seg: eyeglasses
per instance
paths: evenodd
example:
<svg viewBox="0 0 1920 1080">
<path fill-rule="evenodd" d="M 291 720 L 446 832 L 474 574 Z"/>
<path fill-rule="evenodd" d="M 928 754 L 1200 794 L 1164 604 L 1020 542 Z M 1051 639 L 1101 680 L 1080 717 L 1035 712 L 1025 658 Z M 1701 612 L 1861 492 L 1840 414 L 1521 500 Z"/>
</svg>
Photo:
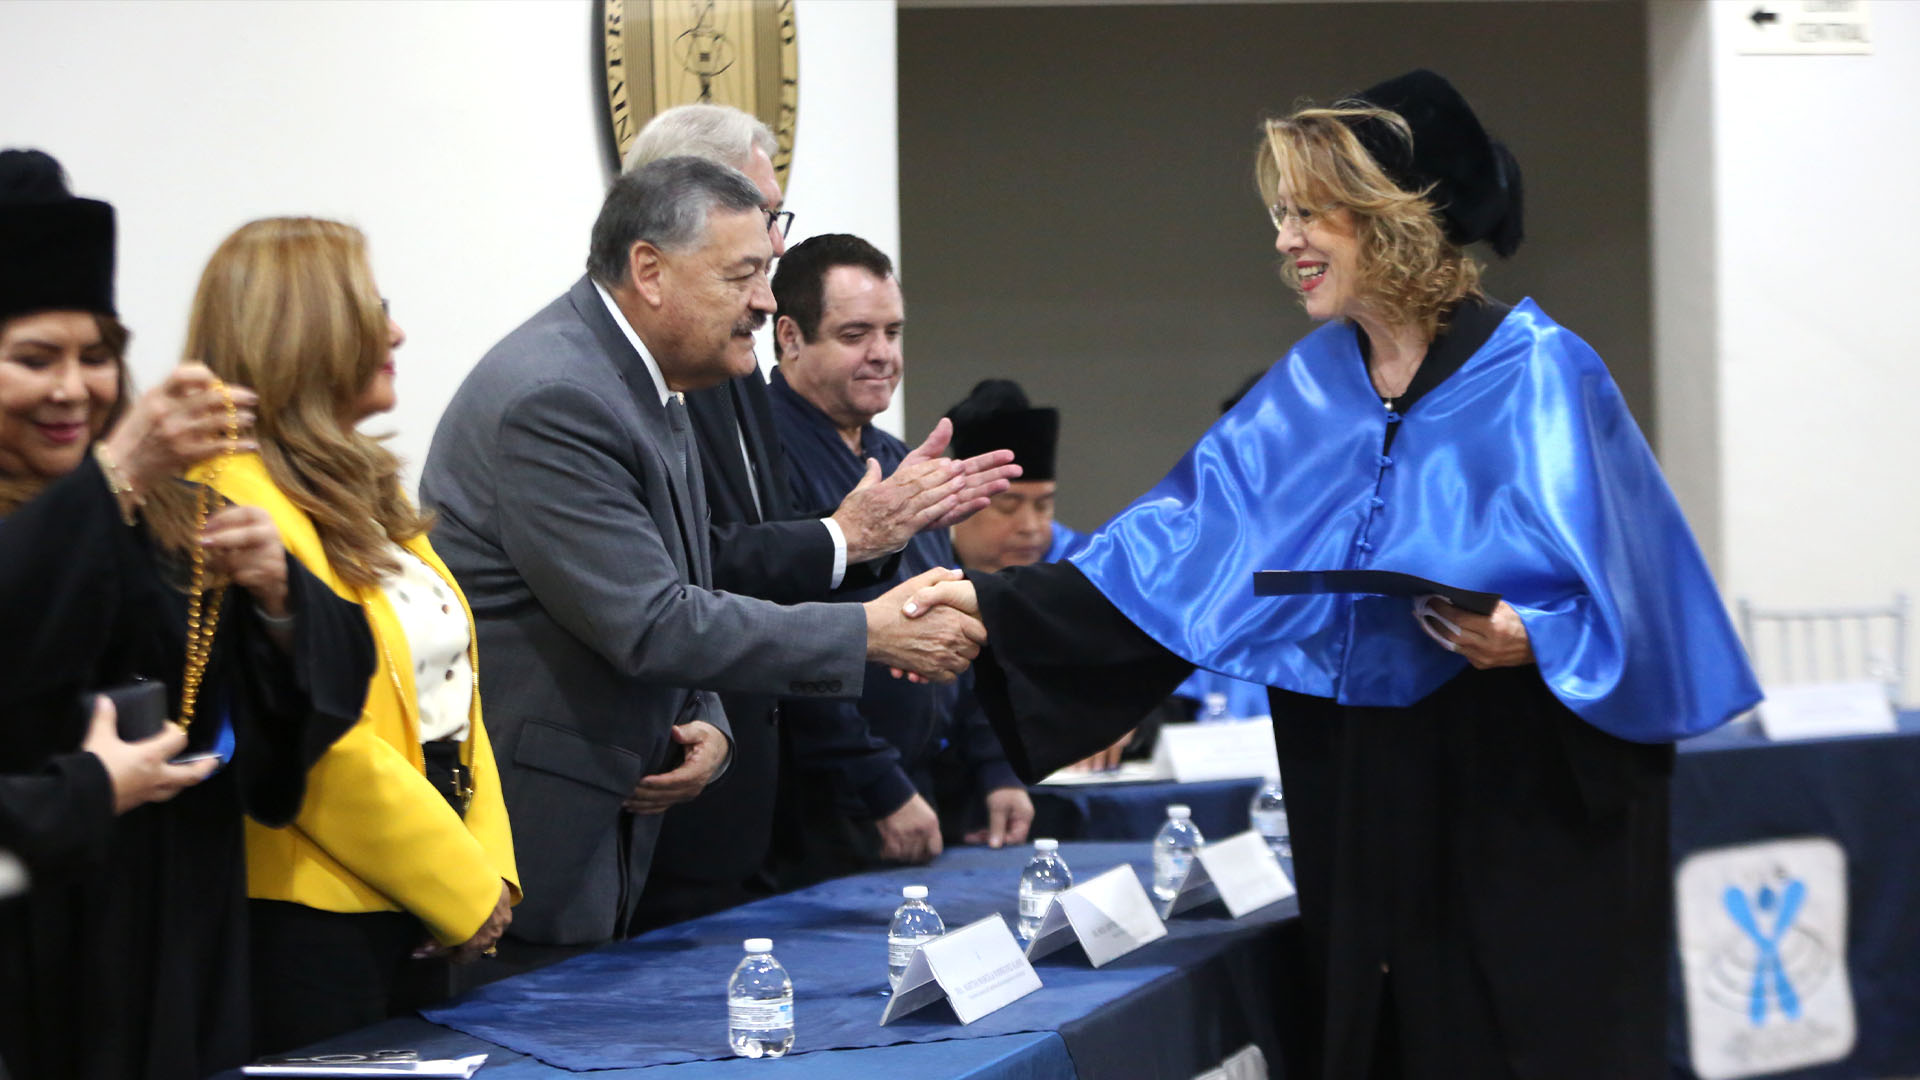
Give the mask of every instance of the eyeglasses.
<svg viewBox="0 0 1920 1080">
<path fill-rule="evenodd" d="M 1277 232 L 1285 230 L 1288 219 L 1292 219 L 1302 231 L 1312 226 L 1320 215 L 1326 213 L 1328 209 L 1291 208 L 1283 204 L 1271 204 L 1268 208 L 1270 219 Z"/>
<path fill-rule="evenodd" d="M 787 236 L 794 217 L 794 212 L 789 210 L 764 210 L 769 231 L 776 230 L 783 239 Z"/>
</svg>

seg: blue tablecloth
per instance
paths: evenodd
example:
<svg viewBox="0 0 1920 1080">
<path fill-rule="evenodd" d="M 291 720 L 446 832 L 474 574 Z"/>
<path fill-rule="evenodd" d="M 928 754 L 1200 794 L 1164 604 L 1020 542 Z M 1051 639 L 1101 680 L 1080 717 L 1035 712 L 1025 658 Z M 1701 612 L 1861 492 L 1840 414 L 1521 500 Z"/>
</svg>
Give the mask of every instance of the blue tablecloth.
<svg viewBox="0 0 1920 1080">
<path fill-rule="evenodd" d="M 932 868 L 878 873 L 832 882 L 662 930 L 475 991 L 427 1014 L 429 1020 L 570 1070 L 629 1069 L 726 1057 L 724 985 L 747 936 L 770 936 L 795 982 L 797 1038 L 789 1059 L 804 1059 L 810 1052 L 981 1038 L 1058 1030 L 1074 1058 L 1106 1056 L 1112 1046 L 1134 1063 L 1172 1046 L 1171 1067 L 1192 1070 L 1193 1056 L 1223 1038 L 1265 1042 L 1276 1057 L 1275 1004 L 1282 996 L 1272 930 L 1296 910 L 1290 900 L 1232 922 L 1218 915 L 1174 919 L 1169 937 L 1094 972 L 1075 949 L 1039 964 L 1043 989 L 971 1025 L 963 1026 L 940 1004 L 883 1028 L 877 1022 L 885 1001 L 885 927 L 905 883 L 928 883 L 932 901 L 952 927 L 998 912 L 1011 921 L 1024 851 L 964 848 L 949 852 Z M 1082 878 L 1124 861 L 1147 873 L 1147 849 L 1141 844 L 1068 844 L 1062 852 Z M 1222 991 L 1228 1018 L 1195 1025 L 1179 1006 L 1199 999 L 1181 984 L 1197 978 L 1204 982 L 1267 982 L 1255 992 Z M 1126 1021 L 1134 1037 L 1114 1038 L 1114 1024 L 1088 1018 L 1115 1009 L 1140 1013 Z M 1018 1058 L 1029 1059 L 1038 1044 L 1021 1044 Z M 1183 1032 L 1176 1025 L 1222 1029 Z"/>
<path fill-rule="evenodd" d="M 735 1058 L 646 1068 L 599 1071 L 587 1075 L 597 1080 L 766 1080 L 770 1072 L 780 1080 L 897 1080 L 903 1076 L 929 1080 L 1057 1080 L 1075 1075 L 1073 1062 L 1059 1033 L 1043 1032 L 934 1043 L 914 1043 L 866 1049 L 791 1056 L 775 1061 Z M 480 1080 L 561 1080 L 582 1075 L 542 1063 L 537 1059 L 416 1017 L 389 1021 L 309 1048 L 313 1052 L 401 1048 L 417 1050 L 424 1059 L 454 1058 L 480 1053 L 489 1055 Z M 234 1070 L 216 1080 L 240 1080 L 241 1074 Z"/>
</svg>

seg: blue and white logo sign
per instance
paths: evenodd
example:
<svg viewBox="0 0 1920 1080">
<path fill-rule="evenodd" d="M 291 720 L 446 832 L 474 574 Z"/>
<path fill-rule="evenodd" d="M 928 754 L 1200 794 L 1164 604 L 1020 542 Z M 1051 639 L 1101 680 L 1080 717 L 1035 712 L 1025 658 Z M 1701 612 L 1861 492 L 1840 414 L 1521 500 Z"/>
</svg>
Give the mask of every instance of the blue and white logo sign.
<svg viewBox="0 0 1920 1080">
<path fill-rule="evenodd" d="M 1699 851 L 1682 863 L 1676 878 L 1678 937 L 1684 981 L 1692 1066 L 1701 1080 L 1730 1080 L 1841 1060 L 1851 1052 L 1855 1039 L 1855 1020 L 1845 952 L 1847 919 L 1846 863 L 1843 848 L 1828 838 L 1803 838 Z"/>
</svg>

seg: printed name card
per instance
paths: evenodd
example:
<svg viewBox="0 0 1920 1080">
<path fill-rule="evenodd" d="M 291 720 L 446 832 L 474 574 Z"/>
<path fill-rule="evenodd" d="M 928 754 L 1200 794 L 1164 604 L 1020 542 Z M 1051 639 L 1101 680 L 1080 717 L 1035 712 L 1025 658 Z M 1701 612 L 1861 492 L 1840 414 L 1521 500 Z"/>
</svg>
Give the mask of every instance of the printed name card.
<svg viewBox="0 0 1920 1080">
<path fill-rule="evenodd" d="M 1028 960 L 1036 960 L 1078 940 L 1093 967 L 1099 967 L 1168 934 L 1132 867 L 1123 864 L 1059 894 L 1048 910 L 1040 928 L 1026 949 Z"/>
<path fill-rule="evenodd" d="M 1295 888 L 1271 848 L 1260 834 L 1251 830 L 1202 847 L 1195 864 L 1204 869 L 1232 917 L 1236 918 L 1295 894 Z"/>
<path fill-rule="evenodd" d="M 968 1024 L 1040 988 L 1041 982 L 1002 917 L 996 913 L 919 946 L 881 1016 L 881 1026 L 944 998 L 963 1024 Z"/>
<path fill-rule="evenodd" d="M 1222 723 L 1192 724 L 1168 724 L 1161 729 L 1155 747 L 1154 760 L 1156 767 L 1181 783 L 1226 779 L 1270 777 L 1277 773 L 1277 757 L 1271 722 L 1267 719 Z"/>
<path fill-rule="evenodd" d="M 1894 733 L 1897 727 L 1887 688 L 1883 683 L 1868 681 L 1796 684 L 1766 687 L 1766 698 L 1758 708 L 1761 725 L 1769 740 L 1781 741 L 1849 735 Z"/>
</svg>

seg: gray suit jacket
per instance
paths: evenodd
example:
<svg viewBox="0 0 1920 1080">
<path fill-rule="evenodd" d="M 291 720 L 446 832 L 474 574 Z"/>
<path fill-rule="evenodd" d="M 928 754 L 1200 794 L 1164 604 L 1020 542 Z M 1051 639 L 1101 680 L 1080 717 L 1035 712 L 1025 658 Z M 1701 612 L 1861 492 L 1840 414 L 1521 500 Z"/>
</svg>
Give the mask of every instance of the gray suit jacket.
<svg viewBox="0 0 1920 1080">
<path fill-rule="evenodd" d="M 433 543 L 466 592 L 478 627 L 480 693 L 514 831 L 524 900 L 516 911 L 511 933 L 538 944 L 578 944 L 620 937 L 644 884 L 661 817 L 626 814 L 620 802 L 642 776 L 663 771 L 678 759 L 668 728 L 697 715 L 728 731 L 714 690 L 794 697 L 858 697 L 865 672 L 865 620 L 858 605 L 816 603 L 787 607 L 712 590 L 703 483 L 697 466 L 686 476 L 652 377 L 585 277 L 497 344 L 468 375 L 440 420 L 423 473 L 421 499 L 440 514 Z"/>
</svg>

